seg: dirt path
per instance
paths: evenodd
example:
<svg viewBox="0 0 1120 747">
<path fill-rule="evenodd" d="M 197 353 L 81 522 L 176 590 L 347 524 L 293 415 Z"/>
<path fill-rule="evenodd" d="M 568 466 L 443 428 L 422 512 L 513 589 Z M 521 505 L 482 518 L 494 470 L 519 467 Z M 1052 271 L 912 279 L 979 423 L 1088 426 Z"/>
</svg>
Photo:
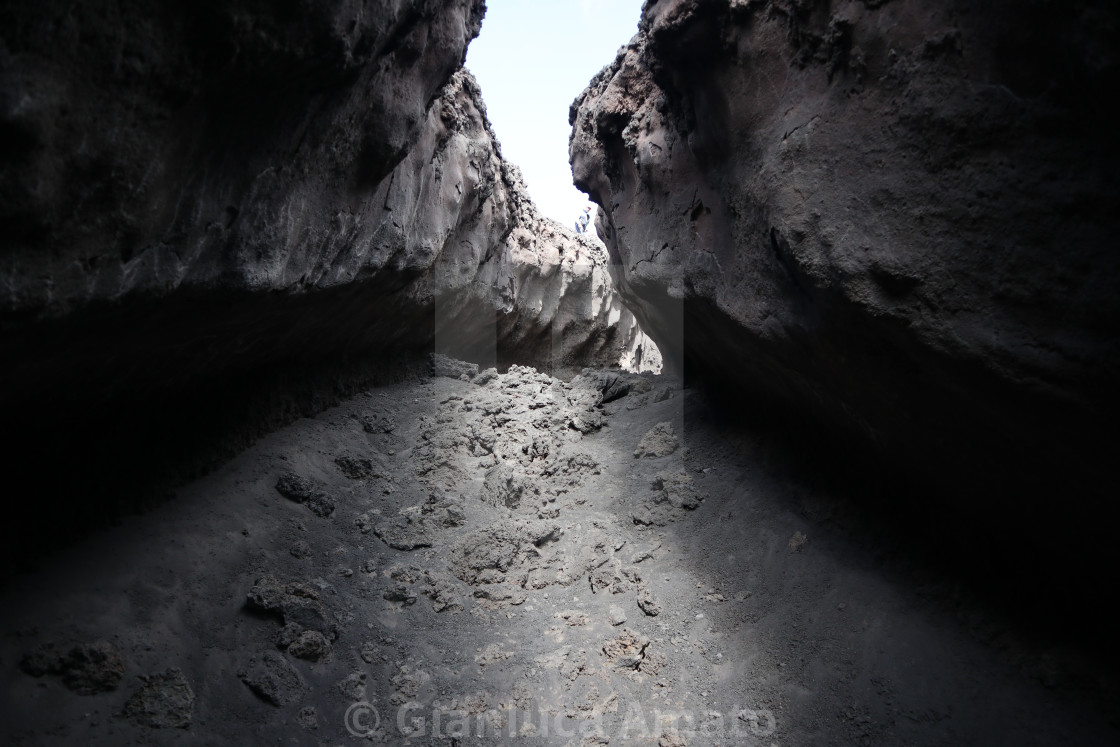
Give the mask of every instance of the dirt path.
<svg viewBox="0 0 1120 747">
<path fill-rule="evenodd" d="M 591 371 L 568 384 L 517 366 L 502 376 L 444 360 L 440 377 L 377 390 L 273 434 L 160 509 L 86 541 L 3 592 L 0 740 L 7 744 L 351 744 L 362 738 L 392 744 L 690 745 L 855 744 L 1109 744 L 1120 736 L 1098 713 L 1082 706 L 1052 659 L 978 641 L 976 620 L 963 621 L 875 552 L 826 527 L 829 502 L 768 471 L 746 439 L 733 445 L 707 424 L 705 401 L 664 378 Z"/>
</svg>

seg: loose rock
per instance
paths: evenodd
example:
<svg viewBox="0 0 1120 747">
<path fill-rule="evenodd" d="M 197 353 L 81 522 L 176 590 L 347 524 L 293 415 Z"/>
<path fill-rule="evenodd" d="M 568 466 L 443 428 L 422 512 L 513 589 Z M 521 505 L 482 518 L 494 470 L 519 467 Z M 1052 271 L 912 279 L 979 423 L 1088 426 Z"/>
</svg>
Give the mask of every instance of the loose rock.
<svg viewBox="0 0 1120 747">
<path fill-rule="evenodd" d="M 658 458 L 667 456 L 675 451 L 679 446 L 679 441 L 670 422 L 660 422 L 643 436 L 634 452 L 634 458 Z"/>
<path fill-rule="evenodd" d="M 103 641 L 76 645 L 64 653 L 57 652 L 51 643 L 41 647 L 36 652 L 25 657 L 20 663 L 23 671 L 33 676 L 40 677 L 48 673 L 58 676 L 65 687 L 80 695 L 93 695 L 114 690 L 123 678 L 125 671 L 125 663 L 120 651 L 111 643 Z"/>
<path fill-rule="evenodd" d="M 238 674 L 239 678 L 260 698 L 275 706 L 285 706 L 298 700 L 308 688 L 302 677 L 282 655 L 268 652 L 255 659 L 251 660 L 249 666 Z"/>
<path fill-rule="evenodd" d="M 319 661 L 329 655 L 332 647 L 330 641 L 321 633 L 317 631 L 304 631 L 290 644 L 287 650 L 292 656 L 309 661 Z"/>
<path fill-rule="evenodd" d="M 180 668 L 169 668 L 165 673 L 140 677 L 142 685 L 125 704 L 123 712 L 128 719 L 140 725 L 155 728 L 188 728 L 191 722 L 195 696 Z"/>
<path fill-rule="evenodd" d="M 629 629 L 624 629 L 619 636 L 606 642 L 602 647 L 602 652 L 614 668 L 625 670 L 637 670 L 645 657 L 645 653 L 650 643 L 649 638 Z"/>
</svg>

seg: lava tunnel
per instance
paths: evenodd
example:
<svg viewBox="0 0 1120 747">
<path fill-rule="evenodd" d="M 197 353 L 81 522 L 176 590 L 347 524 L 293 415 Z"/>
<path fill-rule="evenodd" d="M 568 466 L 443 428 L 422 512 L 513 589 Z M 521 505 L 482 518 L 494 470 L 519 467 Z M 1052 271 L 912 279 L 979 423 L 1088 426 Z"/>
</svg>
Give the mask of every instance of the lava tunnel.
<svg viewBox="0 0 1120 747">
<path fill-rule="evenodd" d="M 0 740 L 7 744 L 522 744 L 532 745 L 1113 744 L 1120 742 L 1120 651 L 1101 601 L 1120 581 L 1120 551 L 1112 537 L 1120 349 L 1120 147 L 1108 106 L 1120 82 L 1120 10 L 1104 0 L 970 3 L 962 0 L 644 0 L 618 49 L 567 108 L 570 179 L 596 205 L 591 229 L 565 227 L 533 200 L 537 183 L 503 150 L 466 52 L 518 12 L 550 23 L 520 27 L 504 64 L 546 81 L 526 50 L 560 45 L 575 55 L 616 4 L 461 0 L 137 3 L 12 0 L 0 6 L 0 409 L 5 427 L 0 642 Z"/>
</svg>

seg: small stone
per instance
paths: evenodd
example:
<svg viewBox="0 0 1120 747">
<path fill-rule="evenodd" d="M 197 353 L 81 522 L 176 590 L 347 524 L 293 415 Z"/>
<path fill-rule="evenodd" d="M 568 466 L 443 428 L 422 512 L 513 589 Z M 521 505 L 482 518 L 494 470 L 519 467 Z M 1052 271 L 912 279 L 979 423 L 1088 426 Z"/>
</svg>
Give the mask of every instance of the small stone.
<svg viewBox="0 0 1120 747">
<path fill-rule="evenodd" d="M 679 442 L 670 422 L 663 422 L 657 424 L 643 436 L 634 452 L 634 458 L 640 458 L 644 457 L 657 458 L 667 456 L 675 451 L 679 446 Z"/>
<path fill-rule="evenodd" d="M 567 625 L 571 627 L 579 627 L 584 626 L 590 623 L 590 619 L 588 615 L 574 610 L 567 610 L 556 614 L 556 616 L 566 621 Z"/>
<path fill-rule="evenodd" d="M 694 488 L 692 478 L 683 472 L 676 472 L 662 471 L 657 473 L 651 482 L 651 486 L 656 494 L 655 501 L 662 503 L 668 503 L 675 508 L 690 510 L 698 508 L 704 497 Z"/>
<path fill-rule="evenodd" d="M 285 472 L 280 474 L 274 488 L 282 495 L 292 501 L 305 504 L 313 513 L 324 518 L 329 517 L 335 509 L 334 501 L 313 482 L 292 472 Z"/>
<path fill-rule="evenodd" d="M 334 501 L 324 493 L 320 493 L 309 497 L 305 504 L 311 512 L 322 518 L 329 518 L 333 513 L 336 507 Z"/>
<path fill-rule="evenodd" d="M 339 457 L 334 460 L 336 465 L 343 475 L 353 480 L 359 480 L 364 479 L 374 474 L 374 467 L 372 461 L 368 458 L 345 455 Z"/>
<path fill-rule="evenodd" d="M 383 599 L 392 602 L 401 604 L 404 606 L 410 606 L 416 602 L 418 597 L 405 584 L 399 584 L 391 588 L 385 590 L 382 595 Z"/>
<path fill-rule="evenodd" d="M 603 653 L 615 668 L 623 670 L 637 670 L 645 658 L 647 649 L 650 644 L 650 639 L 637 632 L 627 629 L 623 629 L 618 637 L 607 641 L 602 648 Z"/>
<path fill-rule="evenodd" d="M 316 485 L 308 479 L 293 472 L 284 472 L 279 475 L 274 489 L 285 497 L 296 502 L 303 503 L 318 491 Z"/>
<path fill-rule="evenodd" d="M 568 426 L 584 435 L 587 435 L 602 428 L 604 424 L 602 414 L 596 411 L 590 411 L 581 413 L 571 418 Z"/>
<path fill-rule="evenodd" d="M 268 652 L 258 659 L 252 660 L 249 667 L 238 674 L 239 678 L 256 694 L 265 701 L 277 706 L 285 706 L 297 700 L 306 690 L 307 686 L 300 675 L 285 658 L 278 654 Z"/>
<path fill-rule="evenodd" d="M 788 545 L 791 552 L 801 552 L 804 548 L 808 541 L 807 536 L 798 530 L 789 541 Z"/>
<path fill-rule="evenodd" d="M 687 747 L 687 743 L 681 734 L 674 732 L 668 732 L 662 734 L 658 741 L 658 747 Z"/>
<path fill-rule="evenodd" d="M 308 706 L 301 709 L 297 715 L 297 722 L 303 729 L 317 729 L 318 725 L 316 709 L 312 706 Z"/>
<path fill-rule="evenodd" d="M 331 652 L 331 644 L 323 634 L 316 631 L 304 631 L 288 646 L 288 653 L 298 658 L 310 661 L 320 661 Z"/>
<path fill-rule="evenodd" d="M 365 682 L 367 675 L 362 672 L 354 672 L 336 684 L 336 688 L 345 698 L 354 702 L 359 702 L 364 700 L 366 695 L 366 687 Z"/>
<path fill-rule="evenodd" d="M 660 614 L 662 610 L 661 605 L 647 587 L 644 587 L 639 590 L 637 603 L 640 609 L 648 616 L 654 617 Z"/>
<path fill-rule="evenodd" d="M 293 623 L 305 629 L 312 629 L 327 633 L 331 632 L 332 628 L 328 613 L 320 600 L 319 592 L 306 583 L 301 582 L 283 583 L 273 575 L 259 578 L 247 595 L 249 605 L 262 611 L 279 614 L 284 623 Z"/>
<path fill-rule="evenodd" d="M 297 640 L 304 631 L 303 627 L 294 623 L 288 623 L 281 628 L 276 637 L 277 646 L 281 649 L 286 649 L 296 640 Z"/>
<path fill-rule="evenodd" d="M 190 726 L 195 698 L 194 694 L 181 670 L 177 668 L 169 668 L 165 673 L 140 677 L 142 685 L 125 704 L 123 712 L 128 719 L 140 725 L 155 728 L 186 728 Z"/>
</svg>

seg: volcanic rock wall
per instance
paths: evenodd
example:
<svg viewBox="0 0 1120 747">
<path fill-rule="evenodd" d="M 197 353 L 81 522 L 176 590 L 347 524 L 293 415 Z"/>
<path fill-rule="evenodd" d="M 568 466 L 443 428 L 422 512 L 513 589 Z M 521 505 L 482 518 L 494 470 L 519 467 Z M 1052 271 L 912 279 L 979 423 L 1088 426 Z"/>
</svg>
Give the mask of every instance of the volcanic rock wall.
<svg viewBox="0 0 1120 747">
<path fill-rule="evenodd" d="M 527 192 L 518 168 L 505 161 L 489 124 L 479 88 L 468 71 L 457 71 L 434 103 L 414 148 L 369 199 L 379 213 L 349 244 L 357 248 L 340 255 L 330 270 L 342 283 L 353 283 L 372 263 L 384 268 L 384 255 L 405 260 L 391 269 L 417 275 L 406 290 L 411 304 L 432 318 L 412 320 L 393 314 L 390 321 L 415 325 L 386 333 L 430 343 L 432 335 L 441 353 L 483 362 L 531 364 L 543 368 L 570 371 L 581 365 L 612 366 L 644 340 L 613 287 L 603 246 L 540 215 Z"/>
<path fill-rule="evenodd" d="M 1112 501 L 1120 319 L 1118 144 L 1109 103 L 1117 89 L 1118 12 L 1108 3 L 821 0 L 652 0 L 645 5 L 639 33 L 572 106 L 571 162 L 576 183 L 604 208 L 597 227 L 618 264 L 620 291 L 669 359 L 683 357 L 687 372 L 741 395 L 751 418 L 765 411 L 795 434 L 801 449 L 855 464 L 891 509 L 906 512 L 937 533 L 943 546 L 994 557 L 1015 546 L 1002 562 L 1049 565 L 1059 556 L 1069 583 L 1103 568 L 1093 558 L 1112 557 L 1099 520 Z"/>
<path fill-rule="evenodd" d="M 42 501 L 14 500 L 14 511 L 49 512 L 51 523 L 84 523 L 135 501 L 138 489 L 202 468 L 261 430 L 314 410 L 377 376 L 395 375 L 436 346 L 448 353 L 558 368 L 614 364 L 641 341 L 611 284 L 602 248 L 537 215 L 516 169 L 503 161 L 473 78 L 459 70 L 486 8 L 481 0 L 380 0 L 314 3 L 229 0 L 145 5 L 105 0 L 81 2 L 7 3 L 0 11 L 0 414 L 23 445 L 4 457 L 9 494 L 38 494 Z M 17 545 L 35 539 L 15 514 L 7 524 Z"/>
</svg>

